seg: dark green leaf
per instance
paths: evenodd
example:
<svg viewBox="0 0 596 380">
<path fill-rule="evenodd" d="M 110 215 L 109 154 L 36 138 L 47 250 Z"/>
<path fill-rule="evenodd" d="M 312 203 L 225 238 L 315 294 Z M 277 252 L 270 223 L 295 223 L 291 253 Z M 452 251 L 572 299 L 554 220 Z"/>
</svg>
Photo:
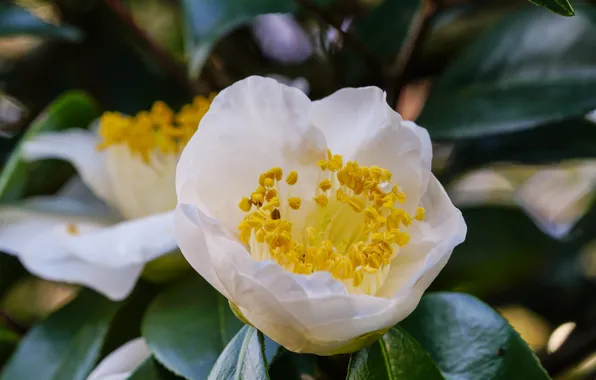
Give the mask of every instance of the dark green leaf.
<svg viewBox="0 0 596 380">
<path fill-rule="evenodd" d="M 368 50 L 382 58 L 395 59 L 405 42 L 410 28 L 416 14 L 421 11 L 421 0 L 384 0 L 368 14 L 360 20 L 357 20 L 354 26 L 355 32 L 366 46 Z"/>
<path fill-rule="evenodd" d="M 186 37 L 187 53 L 189 57 L 189 73 L 191 78 L 198 78 L 204 63 L 208 57 L 214 44 L 222 37 L 238 26 L 251 22 L 257 15 L 268 13 L 286 13 L 295 11 L 297 6 L 295 0 L 261 0 L 249 2 L 242 0 L 183 0 L 182 3 L 186 21 Z"/>
<path fill-rule="evenodd" d="M 507 17 L 484 34 L 473 44 L 449 67 L 435 85 L 418 120 L 420 124 L 426 127 L 434 138 L 447 139 L 462 137 L 474 137 L 529 129 L 544 123 L 582 115 L 596 108 L 596 56 L 590 53 L 596 50 L 596 8 L 584 5 L 577 8 L 577 15 L 573 18 L 566 18 L 532 7 Z"/>
<path fill-rule="evenodd" d="M 93 368 L 98 357 L 110 323 L 121 304 L 110 301 L 98 294 L 89 290 L 83 290 L 76 299 L 62 308 L 34 327 L 25 335 L 14 354 L 0 375 L 0 380 L 41 380 L 84 379 Z"/>
<path fill-rule="evenodd" d="M 80 41 L 82 38 L 82 33 L 75 28 L 68 26 L 59 26 L 48 23 L 21 7 L 12 4 L 6 3 L 0 3 L 0 36 L 23 35 L 33 35 L 43 37 L 51 37 L 64 39 L 74 41 Z"/>
<path fill-rule="evenodd" d="M 545 7 L 554 12 L 561 15 L 566 16 L 573 16 L 574 12 L 573 8 L 568 0 L 528 0 L 531 2 L 539 6 Z"/>
<path fill-rule="evenodd" d="M 432 293 L 424 296 L 415 311 L 405 320 L 400 325 L 415 338 L 430 355 L 447 379 L 490 379 L 494 380 L 527 379 L 548 379 L 547 375 L 540 365 L 535 355 L 514 329 L 496 312 L 487 305 L 469 295 L 454 293 Z"/>
<path fill-rule="evenodd" d="M 596 157 L 596 124 L 580 118 L 545 125 L 532 129 L 495 136 L 480 137 L 467 140 L 458 145 L 455 157 L 457 167 L 462 170 L 466 170 L 500 162 L 526 164 L 542 164 L 557 163 L 564 160 Z"/>
<path fill-rule="evenodd" d="M 0 203 L 18 200 L 23 196 L 27 189 L 27 184 L 30 178 L 39 181 L 39 175 L 46 180 L 43 186 L 49 186 L 48 181 L 51 183 L 61 179 L 66 180 L 56 173 L 54 169 L 55 162 L 50 161 L 27 164 L 23 161 L 20 155 L 20 149 L 23 142 L 41 132 L 56 131 L 74 127 L 85 128 L 100 114 L 96 105 L 86 94 L 79 92 L 70 92 L 63 95 L 50 104 L 31 125 L 11 155 L 0 176 Z M 50 173 L 52 178 L 47 178 Z M 33 168 L 34 172 L 30 173 Z"/>
<path fill-rule="evenodd" d="M 347 380 L 385 380 L 423 380 L 444 379 L 439 370 L 428 354 L 412 337 L 399 326 L 395 326 L 370 346 L 352 355 Z"/>
<path fill-rule="evenodd" d="M 142 332 L 151 350 L 157 359 L 169 369 L 175 373 L 190 379 L 204 380 L 223 349 L 242 325 L 233 314 L 229 308 L 228 301 L 215 290 L 198 275 L 194 275 L 171 286 L 157 297 L 150 306 L 143 321 Z"/>
<path fill-rule="evenodd" d="M 138 367 L 132 373 L 127 380 L 172 380 L 179 379 L 181 378 L 168 371 L 163 367 L 153 358 L 148 358 Z"/>
<path fill-rule="evenodd" d="M 250 326 L 244 326 L 230 342 L 217 360 L 210 373 L 208 379 L 211 380 L 226 380 L 230 379 L 243 380 L 269 380 L 267 364 L 267 360 L 265 356 L 265 349 L 259 341 L 258 334 L 258 330 Z"/>
<path fill-rule="evenodd" d="M 0 319 L 0 370 L 1 370 L 6 359 L 9 357 L 16 345 L 19 340 L 19 335 L 2 324 L 2 322 Z"/>
<path fill-rule="evenodd" d="M 446 266 L 433 284 L 433 289 L 457 289 L 479 295 L 486 296 L 515 285 L 533 276 L 541 269 L 540 265 L 550 252 L 554 251 L 558 243 L 541 232 L 538 228 L 521 210 L 512 207 L 485 206 L 463 208 L 462 212 L 468 228 L 466 240 L 456 248 Z"/>
</svg>

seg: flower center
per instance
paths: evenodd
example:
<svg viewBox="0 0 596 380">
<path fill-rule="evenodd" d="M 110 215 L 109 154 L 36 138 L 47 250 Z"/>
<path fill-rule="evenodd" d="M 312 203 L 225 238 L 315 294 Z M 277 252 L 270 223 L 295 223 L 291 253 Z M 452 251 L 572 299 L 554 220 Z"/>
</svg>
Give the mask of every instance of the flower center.
<svg viewBox="0 0 596 380">
<path fill-rule="evenodd" d="M 282 169 L 275 167 L 260 175 L 257 189 L 249 196 L 240 201 L 239 208 L 247 214 L 238 226 L 240 239 L 249 246 L 252 257 L 257 260 L 274 260 L 284 269 L 294 273 L 307 275 L 320 271 L 327 271 L 335 278 L 343 282 L 350 293 L 374 295 L 386 280 L 392 259 L 411 239 L 406 229 L 412 222 L 412 216 L 399 206 L 405 203 L 407 197 L 396 184 L 391 183 L 392 172 L 376 166 L 366 167 L 352 161 L 343 164 L 342 156 L 333 154 L 328 150 L 328 158 L 319 162 L 320 177 L 311 200 L 291 196 L 291 187 L 299 181 L 299 174 L 295 171 L 290 172 L 282 184 L 283 174 Z M 302 227 L 297 231 L 293 229 L 292 219 L 300 219 L 292 215 L 310 201 L 313 211 L 308 212 Z M 424 209 L 419 206 L 414 219 L 424 220 Z M 286 197 L 281 195 L 280 186 L 288 188 Z"/>
<path fill-rule="evenodd" d="M 179 154 L 195 132 L 201 119 L 207 111 L 215 95 L 209 97 L 195 97 L 193 103 L 186 105 L 176 114 L 162 101 L 155 102 L 150 111 L 142 111 L 134 116 L 123 115 L 117 112 L 107 112 L 103 114 L 100 120 L 99 134 L 101 141 L 97 147 L 99 151 L 111 146 L 125 144 L 133 155 L 139 155 L 145 163 L 149 163 L 153 152 L 158 151 L 164 154 Z"/>
</svg>

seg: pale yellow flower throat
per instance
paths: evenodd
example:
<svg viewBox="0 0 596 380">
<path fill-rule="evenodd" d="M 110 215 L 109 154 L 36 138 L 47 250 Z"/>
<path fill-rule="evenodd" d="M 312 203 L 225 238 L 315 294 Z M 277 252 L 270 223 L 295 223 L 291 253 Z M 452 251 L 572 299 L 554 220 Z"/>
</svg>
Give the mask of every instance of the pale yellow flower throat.
<svg viewBox="0 0 596 380">
<path fill-rule="evenodd" d="M 406 229 L 412 222 L 412 217 L 399 205 L 405 203 L 406 196 L 397 185 L 391 183 L 392 172 L 375 166 L 366 167 L 352 161 L 343 164 L 342 156 L 333 154 L 328 150 L 328 159 L 318 162 L 322 174 L 311 200 L 288 195 L 284 200 L 280 193 L 280 185 L 283 178 L 282 169 L 276 167 L 260 175 L 258 188 L 249 196 L 242 199 L 238 207 L 247 214 L 238 226 L 240 239 L 250 247 L 251 256 L 257 260 L 274 260 L 284 269 L 297 274 L 309 274 L 320 271 L 327 271 L 344 283 L 350 293 L 374 295 L 383 284 L 389 272 L 391 259 L 409 242 L 410 236 Z M 316 202 L 315 210 L 306 217 L 304 231 L 292 231 L 292 212 L 303 207 L 305 202 Z M 286 175 L 285 181 L 289 189 L 299 181 L 299 175 L 295 170 Z M 419 206 L 414 219 L 424 220 L 424 209 Z"/>
</svg>

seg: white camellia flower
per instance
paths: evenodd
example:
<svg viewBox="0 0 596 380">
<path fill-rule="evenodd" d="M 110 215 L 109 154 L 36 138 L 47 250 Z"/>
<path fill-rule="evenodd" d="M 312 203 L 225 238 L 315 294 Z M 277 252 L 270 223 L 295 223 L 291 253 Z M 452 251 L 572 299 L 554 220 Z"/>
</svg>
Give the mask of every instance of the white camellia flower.
<svg viewBox="0 0 596 380">
<path fill-rule="evenodd" d="M 175 217 L 175 233 L 181 250 L 191 265 L 230 301 L 233 310 L 242 318 L 291 351 L 326 355 L 355 351 L 410 314 L 427 288 L 447 262 L 454 247 L 465 239 L 466 224 L 431 171 L 431 143 L 427 132 L 412 122 L 405 121 L 385 103 L 385 93 L 377 88 L 343 89 L 320 101 L 311 102 L 304 93 L 267 78 L 250 77 L 231 86 L 217 96 L 181 156 L 176 175 L 178 202 Z"/>
<path fill-rule="evenodd" d="M 24 144 L 23 155 L 26 160 L 54 158 L 70 161 L 76 169 L 84 185 L 51 197 L 35 197 L 20 204 L 0 207 L 0 250 L 17 256 L 30 272 L 45 279 L 85 285 L 117 300 L 125 298 L 133 288 L 146 263 L 178 248 L 173 235 L 173 210 L 176 206 L 175 173 L 181 150 L 195 130 L 201 118 L 208 109 L 211 99 L 197 97 L 193 104 L 185 106 L 176 116 L 163 102 L 157 102 L 150 111 L 131 117 L 115 113 L 106 113 L 101 118 L 98 131 L 72 129 L 60 132 L 42 134 Z"/>
<path fill-rule="evenodd" d="M 138 366 L 151 356 L 148 346 L 143 338 L 137 338 L 123 345 L 103 359 L 86 379 L 89 380 L 126 380 Z"/>
</svg>

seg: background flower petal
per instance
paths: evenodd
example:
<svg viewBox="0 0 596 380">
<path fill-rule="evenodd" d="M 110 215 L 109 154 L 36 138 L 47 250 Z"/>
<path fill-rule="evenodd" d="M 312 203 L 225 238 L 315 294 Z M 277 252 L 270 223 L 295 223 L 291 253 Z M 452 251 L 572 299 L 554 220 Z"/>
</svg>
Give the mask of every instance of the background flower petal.
<svg viewBox="0 0 596 380">
<path fill-rule="evenodd" d="M 102 360 L 86 379 L 89 380 L 124 380 L 131 374 L 134 369 L 151 356 L 148 346 L 143 338 L 138 338 L 128 342 L 117 349 Z"/>
<path fill-rule="evenodd" d="M 53 158 L 69 161 L 76 169 L 85 184 L 99 197 L 103 200 L 109 203 L 113 196 L 104 160 L 104 153 L 96 149 L 98 138 L 93 132 L 79 129 L 70 129 L 62 132 L 54 132 L 44 133 L 36 136 L 31 140 L 24 143 L 22 152 L 25 159 L 30 161 Z"/>
</svg>

